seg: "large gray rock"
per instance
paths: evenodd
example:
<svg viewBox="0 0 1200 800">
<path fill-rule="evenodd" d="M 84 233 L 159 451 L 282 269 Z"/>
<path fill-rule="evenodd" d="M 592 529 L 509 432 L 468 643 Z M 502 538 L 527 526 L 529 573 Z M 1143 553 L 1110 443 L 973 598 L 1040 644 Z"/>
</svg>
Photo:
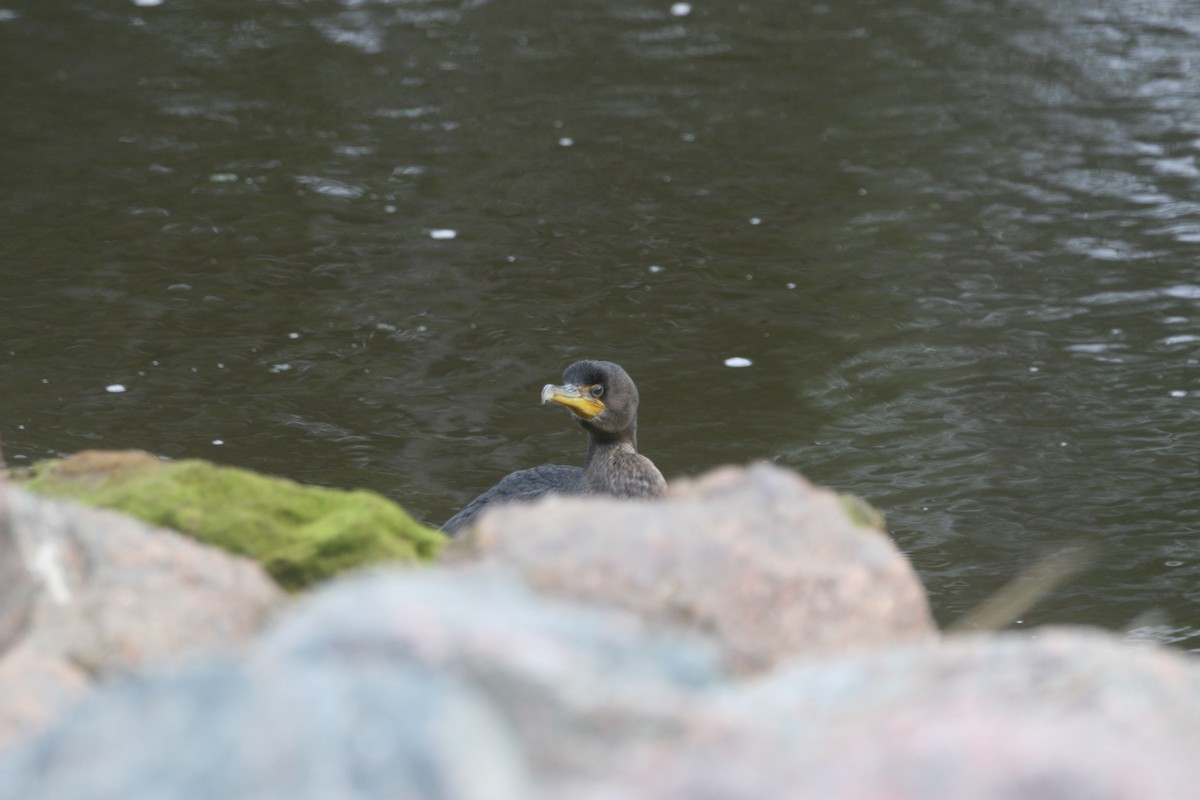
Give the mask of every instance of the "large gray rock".
<svg viewBox="0 0 1200 800">
<path fill-rule="evenodd" d="M 369 575 L 337 584 L 306 601 L 243 658 L 122 681 L 102 691 L 41 738 L 18 747 L 0 761 L 0 800 L 98 800 L 115 797 L 152 800 L 299 798 L 445 798 L 532 798 L 552 792 L 568 795 L 610 773 L 614 766 L 677 736 L 690 704 L 724 680 L 712 647 L 688 637 L 655 632 L 629 614 L 540 599 L 511 574 L 492 568 Z"/>
<path fill-rule="evenodd" d="M 0 797 L 4 800 L 311 800 L 424 800 L 525 800 L 531 796 L 520 756 L 500 720 L 474 690 L 449 676 L 374 652 L 347 653 L 335 661 L 317 659 L 279 665 L 222 661 L 139 678 L 120 679 L 92 696 L 41 739 L 0 754 Z"/>
<path fill-rule="evenodd" d="M 30 732 L 52 719 L 61 707 L 78 699 L 96 679 L 120 673 L 148 662 L 182 658 L 247 641 L 282 595 L 256 564 L 118 514 L 42 498 L 0 481 L 0 745 Z"/>
<path fill-rule="evenodd" d="M 534 586 L 546 591 L 632 611 L 644 617 L 713 635 L 734 668 L 745 671 L 764 669 L 796 654 L 832 654 L 860 647 L 932 639 L 936 634 L 924 589 L 909 563 L 884 532 L 849 514 L 843 497 L 813 485 L 794 473 L 765 463 L 745 468 L 721 468 L 695 480 L 674 483 L 663 501 L 640 503 L 600 498 L 551 497 L 539 503 L 502 505 L 487 511 L 450 557 L 479 557 L 516 566 Z"/>
<path fill-rule="evenodd" d="M 284 670 L 289 663 L 318 656 L 331 662 L 350 654 L 376 650 L 397 663 L 415 663 L 461 678 L 482 692 L 510 727 L 531 765 L 545 781 L 572 780 L 603 773 L 633 750 L 678 735 L 681 717 L 697 696 L 726 682 L 717 650 L 700 637 L 647 625 L 630 613 L 544 597 L 530 590 L 511 570 L 488 565 L 460 570 L 425 570 L 404 574 L 381 573 L 336 585 L 310 600 L 269 634 L 254 654 L 255 661 L 270 660 Z"/>
</svg>

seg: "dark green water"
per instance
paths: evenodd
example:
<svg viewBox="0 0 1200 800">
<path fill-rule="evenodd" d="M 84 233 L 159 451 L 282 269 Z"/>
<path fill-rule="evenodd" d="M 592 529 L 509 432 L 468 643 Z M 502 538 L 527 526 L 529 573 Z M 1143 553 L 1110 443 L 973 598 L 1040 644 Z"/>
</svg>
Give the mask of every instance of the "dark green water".
<svg viewBox="0 0 1200 800">
<path fill-rule="evenodd" d="M 622 362 L 642 387 L 641 445 L 670 478 L 749 459 L 770 459 L 875 502 L 927 583 L 940 621 L 952 621 L 1044 553 L 1069 542 L 1091 542 L 1098 563 L 1022 620 L 1124 626 L 1155 611 L 1159 637 L 1200 648 L 1200 165 L 1200 82 L 1195 55 L 1200 6 L 1181 0 L 692 3 L 563 0 L 270 2 L 0 0 L 0 439 L 13 465 L 91 447 L 137 447 L 175 457 L 200 456 L 320 484 L 377 488 L 436 524 L 507 471 L 545 462 L 577 462 L 584 440 L 563 414 L 538 407 L 538 389 L 581 355 Z"/>
</svg>

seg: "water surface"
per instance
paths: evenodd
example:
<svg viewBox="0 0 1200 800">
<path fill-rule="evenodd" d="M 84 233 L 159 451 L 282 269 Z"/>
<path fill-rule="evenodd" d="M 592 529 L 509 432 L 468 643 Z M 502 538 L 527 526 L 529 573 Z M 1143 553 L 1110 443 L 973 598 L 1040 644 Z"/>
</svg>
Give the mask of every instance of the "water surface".
<svg viewBox="0 0 1200 800">
<path fill-rule="evenodd" d="M 584 440 L 562 413 L 537 407 L 538 390 L 578 356 L 618 360 L 640 382 L 642 447 L 670 477 L 695 474 L 718 464 L 768 458 L 874 502 L 928 585 L 940 621 L 955 619 L 1048 551 L 1085 542 L 1098 563 L 1021 621 L 1131 626 L 1154 620 L 1158 636 L 1200 647 L 1200 500 L 1197 495 L 1200 334 L 1200 86 L 1194 54 L 1200 7 L 1178 0 L 691 3 L 390 0 L 119 3 L 0 1 L 0 439 L 11 464 L 97 447 L 137 447 L 176 457 L 201 456 L 321 484 L 377 488 L 436 524 L 508 470 L 580 459 Z"/>
</svg>

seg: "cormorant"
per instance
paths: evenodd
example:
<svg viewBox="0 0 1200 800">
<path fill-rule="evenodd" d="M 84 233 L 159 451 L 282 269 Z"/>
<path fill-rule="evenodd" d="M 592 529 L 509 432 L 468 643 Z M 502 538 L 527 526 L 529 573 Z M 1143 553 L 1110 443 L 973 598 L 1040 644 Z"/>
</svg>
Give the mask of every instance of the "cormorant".
<svg viewBox="0 0 1200 800">
<path fill-rule="evenodd" d="M 585 467 L 545 465 L 512 473 L 469 503 L 442 526 L 444 533 L 453 534 L 470 523 L 488 505 L 514 501 L 527 501 L 549 494 L 580 495 L 606 495 L 624 498 L 650 498 L 660 496 L 667 487 L 661 473 L 649 459 L 636 451 L 638 389 L 623 368 L 612 362 L 585 360 L 572 364 L 563 372 L 563 386 L 546 385 L 541 392 L 542 403 L 555 402 L 568 408 L 589 436 Z"/>
</svg>

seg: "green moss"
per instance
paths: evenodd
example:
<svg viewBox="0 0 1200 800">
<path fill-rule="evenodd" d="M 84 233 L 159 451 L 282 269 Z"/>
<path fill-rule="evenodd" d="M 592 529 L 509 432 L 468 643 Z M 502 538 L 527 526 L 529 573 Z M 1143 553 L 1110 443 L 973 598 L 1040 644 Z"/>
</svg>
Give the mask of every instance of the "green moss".
<svg viewBox="0 0 1200 800">
<path fill-rule="evenodd" d="M 347 569 L 382 561 L 428 561 L 435 558 L 446 537 L 412 519 L 403 509 L 378 494 L 365 491 L 342 491 L 315 487 L 198 460 L 163 461 L 144 453 L 88 451 L 62 460 L 43 462 L 15 478 L 32 491 L 117 510 L 153 524 L 178 530 L 202 541 L 257 560 L 284 588 L 299 589 Z"/>
<path fill-rule="evenodd" d="M 838 497 L 843 509 L 855 525 L 881 530 L 885 530 L 886 524 L 883 514 L 863 499 L 851 493 L 839 493 Z"/>
</svg>

